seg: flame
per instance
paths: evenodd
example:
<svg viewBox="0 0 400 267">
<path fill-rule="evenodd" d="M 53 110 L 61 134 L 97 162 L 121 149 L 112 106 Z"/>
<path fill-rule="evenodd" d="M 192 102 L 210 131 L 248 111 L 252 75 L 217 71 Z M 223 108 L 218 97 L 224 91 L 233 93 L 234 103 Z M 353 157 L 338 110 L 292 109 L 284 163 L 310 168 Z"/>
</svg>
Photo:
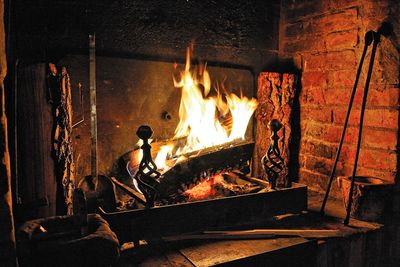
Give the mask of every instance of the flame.
<svg viewBox="0 0 400 267">
<path fill-rule="evenodd" d="M 243 140 L 251 117 L 257 107 L 258 104 L 255 98 L 250 99 L 244 96 L 238 96 L 234 94 L 222 94 L 218 88 L 215 89 L 217 96 L 211 96 L 211 80 L 206 65 L 201 66 L 197 69 L 191 70 L 190 50 L 188 47 L 187 51 L 185 68 L 180 74 L 180 79 L 173 79 L 175 87 L 181 89 L 182 93 L 179 110 L 179 116 L 180 120 L 176 129 L 174 139 L 183 138 L 187 141 L 178 147 L 173 147 L 169 145 L 161 148 L 155 160 L 158 168 L 164 171 L 168 169 L 167 159 L 177 157 L 183 154 L 226 143 L 235 140 Z"/>
</svg>

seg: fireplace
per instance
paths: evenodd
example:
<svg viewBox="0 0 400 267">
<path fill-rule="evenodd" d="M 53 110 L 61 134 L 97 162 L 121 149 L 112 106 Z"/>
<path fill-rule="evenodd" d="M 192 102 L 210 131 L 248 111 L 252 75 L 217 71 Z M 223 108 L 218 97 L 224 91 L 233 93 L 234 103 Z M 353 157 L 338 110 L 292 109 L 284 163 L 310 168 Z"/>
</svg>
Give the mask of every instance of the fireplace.
<svg viewBox="0 0 400 267">
<path fill-rule="evenodd" d="M 158 61 L 101 57 L 96 58 L 97 75 L 103 79 L 97 83 L 98 123 L 98 141 L 99 151 L 97 158 L 100 173 L 108 174 L 116 187 L 117 205 L 100 204 L 101 212 L 116 232 L 120 241 L 129 241 L 210 229 L 223 229 L 227 227 L 255 224 L 274 215 L 302 212 L 307 206 L 306 186 L 301 185 L 279 184 L 278 189 L 268 184 L 266 174 L 254 179 L 251 174 L 253 162 L 262 160 L 254 156 L 254 123 L 251 117 L 257 105 L 254 95 L 254 74 L 245 67 L 198 63 L 190 58 L 193 48 L 188 47 L 185 64 Z M 74 163 L 79 176 L 90 173 L 90 166 L 84 162 L 90 162 L 91 152 L 89 123 L 77 121 L 74 136 L 75 155 L 80 159 Z M 72 70 L 71 75 L 79 77 L 77 83 L 85 88 L 89 87 L 87 56 L 69 55 L 60 61 Z M 295 75 L 287 76 L 276 73 L 271 75 L 281 87 L 280 91 L 288 91 L 287 101 L 294 99 Z M 76 94 L 75 99 L 83 99 L 83 118 L 90 118 L 89 93 L 87 89 L 82 97 Z M 281 141 L 275 146 L 287 154 L 289 135 L 284 139 L 277 128 L 275 134 Z M 285 123 L 290 124 L 290 105 L 282 100 L 282 107 L 288 108 Z M 159 176 L 152 178 L 149 173 L 143 182 L 137 174 L 141 172 L 148 173 L 155 172 Z M 78 183 L 84 190 L 88 190 L 90 181 L 86 181 L 87 176 Z M 272 130 L 264 131 L 263 136 L 269 140 Z M 140 164 L 146 159 L 150 164 L 143 170 Z M 82 103 L 78 101 L 75 109 L 80 111 Z M 151 147 L 151 152 L 147 156 L 145 145 Z M 267 121 L 260 127 L 267 127 Z M 263 140 L 263 146 L 270 144 Z M 149 124 L 151 128 L 139 124 Z M 275 117 L 280 118 L 277 110 Z M 115 66 L 111 72 L 109 66 Z M 184 136 L 178 136 L 183 130 Z M 153 139 L 149 145 L 149 138 Z"/>
<path fill-rule="evenodd" d="M 188 199 L 156 198 L 156 208 L 149 208 L 123 193 L 118 185 L 118 195 L 124 197 L 114 204 L 115 210 L 103 209 L 103 216 L 116 225 L 124 215 L 131 220 L 149 215 L 158 220 L 170 211 L 179 214 L 177 210 L 208 209 L 214 205 L 225 211 L 207 224 L 200 225 L 198 229 L 205 229 L 215 225 L 231 226 L 230 220 L 256 222 L 259 218 L 290 211 L 298 212 L 306 207 L 303 197 L 306 189 L 296 183 L 305 184 L 309 192 L 324 194 L 330 183 L 330 176 L 337 154 L 350 97 L 367 31 L 377 31 L 383 21 L 393 26 L 393 35 L 382 37 L 377 48 L 366 107 L 357 174 L 369 181 L 378 178 L 383 183 L 392 185 L 391 190 L 379 192 L 389 199 L 388 215 L 397 219 L 399 211 L 398 161 L 399 111 L 399 39 L 398 2 L 393 0 L 327 1 L 294 1 L 290 0 L 262 1 L 196 1 L 188 0 L 166 1 L 41 1 L 33 6 L 19 0 L 5 2 L 6 49 L 8 65 L 5 83 L 5 111 L 8 118 L 8 127 L 3 126 L 4 140 L 4 183 L 6 204 L 7 238 L 1 240 L 13 247 L 13 217 L 17 226 L 29 219 L 66 214 L 66 193 L 52 153 L 52 119 L 54 112 L 46 96 L 48 63 L 56 63 L 57 67 L 66 66 L 71 83 L 73 118 L 72 144 L 74 157 L 75 186 L 91 174 L 88 33 L 96 32 L 98 135 L 98 172 L 111 177 L 134 190 L 133 180 L 127 169 L 132 151 L 140 151 L 135 132 L 140 125 L 149 125 L 153 130 L 152 152 L 156 151 L 159 143 L 174 137 L 179 118 L 180 91 L 174 88 L 172 77 L 176 77 L 179 69 L 184 69 L 186 47 L 194 45 L 193 64 L 203 63 L 214 79 L 236 94 L 259 100 L 259 106 L 247 129 L 243 143 L 234 143 L 232 149 L 252 146 L 249 166 L 231 166 L 219 174 L 229 179 L 240 169 L 240 183 L 249 178 L 262 180 L 250 185 L 255 188 L 267 180 L 261 161 L 269 147 L 271 134 L 268 124 L 275 114 L 284 126 L 279 133 L 279 149 L 288 169 L 283 170 L 294 184 L 279 193 L 290 199 L 292 193 L 302 195 L 297 207 L 283 199 L 277 210 L 257 209 L 254 204 L 278 198 L 274 192 L 251 192 L 235 195 L 225 188 L 222 198 L 195 200 L 187 193 Z M 368 73 L 363 69 L 329 196 L 342 200 L 341 187 L 344 182 L 337 183 L 336 176 L 342 176 L 342 182 L 353 172 L 362 98 L 362 90 Z M 288 94 L 291 113 L 286 113 L 279 105 L 281 94 L 272 95 L 279 100 L 268 98 L 270 90 L 281 91 L 285 83 L 297 79 L 297 86 Z M 202 180 L 203 168 L 190 179 L 194 183 L 174 184 L 171 191 L 187 191 Z M 398 223 L 389 224 L 390 256 L 396 257 Z M 135 226 L 145 233 L 156 233 L 142 222 Z M 126 239 L 143 238 L 118 229 Z M 247 204 L 238 211 L 231 203 L 242 203 L 241 198 Z M 193 230 L 178 224 L 173 226 L 185 232 Z M 282 113 L 274 113 L 275 107 L 280 107 Z M 223 160 L 230 158 L 221 151 Z M 158 208 L 160 214 L 150 215 Z M 125 227 L 135 227 L 127 221 Z M 363 240 L 357 247 L 364 247 Z"/>
</svg>

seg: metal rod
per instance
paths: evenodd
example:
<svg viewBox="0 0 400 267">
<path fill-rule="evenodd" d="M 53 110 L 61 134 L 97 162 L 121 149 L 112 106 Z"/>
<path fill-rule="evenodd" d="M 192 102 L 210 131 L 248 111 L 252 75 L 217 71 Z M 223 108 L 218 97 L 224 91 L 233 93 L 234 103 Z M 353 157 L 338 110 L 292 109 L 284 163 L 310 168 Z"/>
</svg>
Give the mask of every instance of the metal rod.
<svg viewBox="0 0 400 267">
<path fill-rule="evenodd" d="M 72 125 L 72 128 L 74 128 L 85 121 L 84 114 L 84 101 L 83 103 L 84 99 L 82 86 L 79 82 L 78 88 L 80 93 L 80 105 L 82 117 L 81 119 Z"/>
<path fill-rule="evenodd" d="M 95 33 L 89 35 L 89 69 L 90 91 L 90 108 L 91 130 L 91 178 L 96 180 L 98 175 L 97 160 L 97 123 L 96 100 L 96 71 L 95 38 Z M 95 186 L 96 188 L 97 183 L 96 181 Z"/>
<path fill-rule="evenodd" d="M 352 91 L 346 116 L 343 129 L 340 140 L 338 149 L 330 176 L 328 184 L 322 205 L 320 210 L 320 214 L 323 215 L 325 214 L 325 208 L 329 195 L 331 187 L 335 173 L 338 161 L 340 156 L 343 143 L 351 111 L 359 79 L 364 61 L 367 49 L 371 44 L 373 40 L 373 31 L 370 31 L 365 34 L 365 42 L 364 47 L 359 66 L 357 70 L 356 77 Z"/>
<path fill-rule="evenodd" d="M 349 192 L 348 203 L 347 208 L 346 217 L 344 221 L 344 225 L 348 225 L 349 223 L 351 209 L 353 192 L 358 161 L 362 135 L 363 124 L 364 118 L 364 114 L 367 98 L 370 81 L 376 52 L 377 46 L 380 40 L 380 34 L 374 32 L 373 37 L 373 46 L 371 54 L 370 62 L 365 85 L 364 92 L 361 109 L 360 114 L 359 132 L 358 136 L 356 152 L 353 169 L 350 189 Z"/>
</svg>

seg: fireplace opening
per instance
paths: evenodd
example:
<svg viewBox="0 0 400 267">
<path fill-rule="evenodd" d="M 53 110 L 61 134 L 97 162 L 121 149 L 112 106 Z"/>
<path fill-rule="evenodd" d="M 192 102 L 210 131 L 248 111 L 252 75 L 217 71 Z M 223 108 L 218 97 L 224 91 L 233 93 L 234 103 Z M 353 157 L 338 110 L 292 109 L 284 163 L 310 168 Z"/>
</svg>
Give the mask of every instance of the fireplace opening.
<svg viewBox="0 0 400 267">
<path fill-rule="evenodd" d="M 22 266 L 35 265 L 76 265 L 102 264 L 124 266 L 124 259 L 139 264 L 158 261 L 160 255 L 146 258 L 145 253 L 159 248 L 168 264 L 179 259 L 183 266 L 203 266 L 234 263 L 238 264 L 263 265 L 267 262 L 279 266 L 396 266 L 398 261 L 399 167 L 399 4 L 394 0 L 324 1 L 309 0 L 237 1 L 203 1 L 187 0 L 165 1 L 84 1 L 46 0 L 33 4 L 21 0 L 1 2 L 0 49 L 0 86 L 3 91 L 0 150 L 2 157 L 0 184 L 5 201 L 0 203 L 1 223 L 7 226 L 0 236 L 0 264 L 13 265 L 18 255 Z M 71 251 L 71 243 L 78 244 L 77 255 L 62 252 L 54 240 L 67 242 L 65 251 Z M 97 244 L 96 230 L 106 233 Z M 221 248 L 236 247 L 242 241 L 242 248 L 229 251 Z M 98 251 L 99 262 L 93 260 L 94 248 Z M 114 261 L 120 252 L 128 257 Z M 174 244 L 173 254 L 165 245 Z"/>
</svg>

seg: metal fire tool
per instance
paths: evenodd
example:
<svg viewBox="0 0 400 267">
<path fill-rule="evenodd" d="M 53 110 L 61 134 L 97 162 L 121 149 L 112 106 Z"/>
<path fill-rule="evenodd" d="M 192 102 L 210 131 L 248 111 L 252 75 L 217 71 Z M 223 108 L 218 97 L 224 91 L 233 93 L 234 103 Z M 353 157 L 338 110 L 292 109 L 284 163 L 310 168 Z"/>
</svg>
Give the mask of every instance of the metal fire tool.
<svg viewBox="0 0 400 267">
<path fill-rule="evenodd" d="M 349 224 L 353 192 L 356 173 L 360 149 L 365 109 L 369 86 L 376 52 L 377 46 L 380 41 L 381 35 L 389 36 L 393 30 L 391 24 L 383 23 L 377 32 L 371 30 L 366 33 L 364 41 L 365 42 L 362 55 L 357 72 L 353 89 L 350 99 L 345 121 L 338 149 L 333 167 L 331 173 L 326 193 L 321 207 L 320 214 L 322 215 L 326 214 L 324 210 L 327 202 L 331 186 L 337 165 L 343 143 L 352 106 L 360 75 L 368 47 L 373 43 L 370 59 L 367 76 L 365 84 L 360 114 L 359 129 L 356 152 L 352 174 L 351 184 L 349 192 L 348 202 L 346 212 L 346 217 L 344 221 L 344 226 Z"/>
<path fill-rule="evenodd" d="M 97 160 L 97 121 L 96 98 L 96 63 L 95 40 L 95 34 L 91 34 L 93 35 L 89 35 L 89 66 L 90 94 L 90 100 L 91 134 L 91 176 L 94 182 L 94 187 L 96 187 L 98 175 Z"/>
<path fill-rule="evenodd" d="M 284 159 L 281 157 L 279 148 L 278 143 L 279 137 L 277 133 L 283 126 L 278 120 L 274 119 L 269 122 L 268 127 L 272 130 L 272 134 L 270 138 L 271 142 L 269 147 L 266 153 L 261 160 L 263 168 L 267 175 L 268 180 L 272 189 L 276 189 L 276 181 L 279 176 L 280 172 L 284 169 L 285 165 Z"/>
<path fill-rule="evenodd" d="M 154 206 L 154 202 L 157 192 L 155 188 L 159 183 L 158 178 L 162 175 L 157 171 L 157 167 L 152 158 L 151 153 L 151 147 L 148 140 L 152 136 L 153 132 L 151 128 L 147 125 L 143 125 L 138 128 L 136 133 L 139 138 L 143 140 L 143 144 L 141 147 L 143 154 L 142 159 L 139 165 L 139 168 L 135 176 L 136 181 L 137 180 L 139 188 L 145 197 L 146 201 L 146 207 L 149 208 Z"/>
</svg>

